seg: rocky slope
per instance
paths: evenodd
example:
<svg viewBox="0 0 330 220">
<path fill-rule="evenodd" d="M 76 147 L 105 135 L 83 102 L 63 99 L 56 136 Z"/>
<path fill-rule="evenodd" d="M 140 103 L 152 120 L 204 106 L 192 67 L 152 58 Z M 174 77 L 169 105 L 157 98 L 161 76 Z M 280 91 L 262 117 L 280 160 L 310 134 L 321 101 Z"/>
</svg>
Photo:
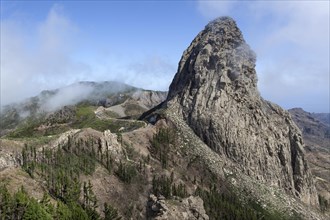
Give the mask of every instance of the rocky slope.
<svg viewBox="0 0 330 220">
<path fill-rule="evenodd" d="M 330 113 L 311 113 L 311 115 L 319 121 L 328 126 L 330 126 Z"/>
<path fill-rule="evenodd" d="M 56 109 L 58 98 L 67 92 L 44 92 L 43 99 L 38 96 L 23 105 L 28 108 L 11 108 L 5 118 L 10 132 L 0 138 L 0 215 L 24 217 L 28 213 L 39 215 L 39 219 L 121 219 L 230 219 L 310 219 L 321 220 L 327 217 L 317 211 L 318 200 L 312 176 L 305 158 L 301 134 L 288 113 L 276 105 L 263 100 L 259 95 L 256 85 L 255 55 L 245 42 L 241 33 L 232 18 L 224 17 L 213 21 L 198 35 L 183 55 L 166 100 L 158 105 L 165 97 L 166 93 L 138 90 L 126 86 L 124 90 L 107 93 L 114 85 L 108 82 L 100 84 L 87 82 L 66 90 L 71 94 L 84 88 L 93 88 L 80 96 L 84 99 L 68 99 L 72 105 Z M 29 114 L 41 110 L 42 114 L 36 117 L 32 114 L 25 120 L 18 119 L 24 112 L 19 109 L 27 109 Z M 26 203 L 21 204 L 19 199 L 24 193 L 19 190 L 22 185 L 30 198 L 25 196 Z M 152 106 L 157 106 L 141 115 L 146 121 L 134 120 L 138 115 Z M 52 102 L 46 105 L 40 104 L 51 98 Z"/>
<path fill-rule="evenodd" d="M 325 151 L 329 151 L 330 149 L 330 125 L 327 124 L 319 120 L 315 114 L 307 112 L 300 108 L 295 108 L 288 110 L 292 117 L 292 118 L 298 126 L 302 132 L 305 143 L 307 148 L 311 148 L 316 147 L 321 148 Z"/>
<path fill-rule="evenodd" d="M 204 142 L 216 152 L 231 160 L 246 174 L 264 183 L 283 189 L 288 193 L 296 196 L 308 205 L 317 205 L 318 201 L 313 179 L 306 160 L 303 148 L 304 144 L 299 129 L 291 119 L 289 113 L 278 106 L 262 99 L 257 89 L 257 77 L 255 69 L 256 56 L 244 40 L 242 34 L 232 19 L 227 17 L 221 17 L 208 24 L 203 31 L 198 34 L 181 58 L 178 69 L 170 88 L 167 102 L 167 106 L 178 105 L 185 121 Z"/>
<path fill-rule="evenodd" d="M 300 108 L 289 109 L 292 118 L 301 130 L 303 135 L 303 138 L 305 142 L 306 155 L 310 165 L 312 173 L 315 177 L 316 187 L 320 195 L 330 202 L 330 126 L 318 119 L 318 115 L 325 116 L 328 114 L 321 114 L 311 113 L 307 112 Z M 321 119 L 326 119 L 326 117 L 321 117 Z"/>
</svg>

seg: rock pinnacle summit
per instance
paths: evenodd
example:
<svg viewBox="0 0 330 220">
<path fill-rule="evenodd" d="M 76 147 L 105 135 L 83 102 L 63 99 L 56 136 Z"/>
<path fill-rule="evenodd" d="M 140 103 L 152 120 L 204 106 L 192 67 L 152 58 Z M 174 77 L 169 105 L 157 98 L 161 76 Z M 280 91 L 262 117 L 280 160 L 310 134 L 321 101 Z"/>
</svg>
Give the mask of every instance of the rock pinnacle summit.
<svg viewBox="0 0 330 220">
<path fill-rule="evenodd" d="M 305 203 L 314 205 L 318 204 L 317 195 L 312 176 L 305 158 L 302 136 L 300 131 L 292 120 L 288 112 L 277 105 L 264 100 L 260 95 L 257 88 L 257 76 L 255 68 L 256 56 L 244 39 L 242 33 L 232 18 L 226 17 L 220 17 L 210 22 L 195 38 L 183 54 L 176 74 L 170 86 L 167 102 L 167 106 L 177 105 L 183 119 L 201 140 L 214 151 L 233 162 L 244 173 L 264 183 L 283 189 L 288 193 L 297 197 Z"/>
</svg>

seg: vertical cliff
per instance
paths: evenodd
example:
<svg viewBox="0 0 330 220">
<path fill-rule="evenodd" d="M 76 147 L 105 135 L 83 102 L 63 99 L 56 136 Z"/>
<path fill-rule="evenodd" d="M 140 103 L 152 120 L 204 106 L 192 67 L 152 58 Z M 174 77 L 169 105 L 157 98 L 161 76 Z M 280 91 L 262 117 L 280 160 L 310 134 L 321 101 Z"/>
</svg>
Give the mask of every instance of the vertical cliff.
<svg viewBox="0 0 330 220">
<path fill-rule="evenodd" d="M 185 52 L 180 60 L 178 70 L 171 84 L 167 100 L 167 105 L 178 104 L 183 118 L 189 126 L 211 149 L 229 159 L 233 162 L 246 174 L 272 186 L 285 189 L 287 193 L 294 195 L 307 204 L 316 205 L 318 201 L 313 179 L 306 160 L 303 147 L 304 145 L 300 131 L 294 123 L 287 112 L 278 106 L 262 99 L 257 88 L 257 76 L 255 68 L 256 56 L 244 39 L 234 20 L 228 17 L 221 17 L 211 22 L 199 33 Z"/>
</svg>

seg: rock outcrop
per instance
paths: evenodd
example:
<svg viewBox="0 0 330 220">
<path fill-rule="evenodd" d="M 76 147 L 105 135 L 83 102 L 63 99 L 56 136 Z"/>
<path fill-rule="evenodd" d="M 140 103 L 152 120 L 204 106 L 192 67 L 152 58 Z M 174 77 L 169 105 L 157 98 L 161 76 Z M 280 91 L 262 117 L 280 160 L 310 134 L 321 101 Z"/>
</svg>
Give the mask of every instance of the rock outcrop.
<svg viewBox="0 0 330 220">
<path fill-rule="evenodd" d="M 119 161 L 123 155 L 123 151 L 121 145 L 117 140 L 117 135 L 110 132 L 110 130 L 105 130 L 104 132 L 100 132 L 90 128 L 81 129 L 71 130 L 61 135 L 59 139 L 56 140 L 54 146 L 59 146 L 73 151 L 80 151 L 91 152 L 95 153 L 99 156 L 107 153 L 113 156 L 115 161 Z M 73 150 L 74 146 L 79 146 L 79 149 L 74 149 Z"/>
<path fill-rule="evenodd" d="M 241 32 L 233 19 L 226 17 L 221 17 L 209 23 L 197 36 L 185 52 L 180 60 L 178 70 L 171 84 L 166 104 L 168 107 L 172 105 L 179 105 L 180 114 L 192 130 L 214 151 L 235 163 L 244 173 L 260 181 L 275 187 L 282 188 L 288 193 L 294 195 L 307 204 L 318 205 L 317 195 L 312 176 L 305 158 L 301 133 L 290 117 L 289 113 L 278 106 L 262 99 L 257 88 L 257 77 L 255 68 L 256 56 L 244 40 Z"/>
<path fill-rule="evenodd" d="M 209 220 L 209 216 L 207 215 L 203 205 L 203 201 L 200 197 L 196 196 L 191 196 L 187 198 L 183 199 L 173 200 L 169 202 L 162 196 L 157 197 L 151 193 L 147 204 L 147 208 L 149 213 L 149 219 L 162 220 L 168 219 L 177 220 Z"/>
</svg>

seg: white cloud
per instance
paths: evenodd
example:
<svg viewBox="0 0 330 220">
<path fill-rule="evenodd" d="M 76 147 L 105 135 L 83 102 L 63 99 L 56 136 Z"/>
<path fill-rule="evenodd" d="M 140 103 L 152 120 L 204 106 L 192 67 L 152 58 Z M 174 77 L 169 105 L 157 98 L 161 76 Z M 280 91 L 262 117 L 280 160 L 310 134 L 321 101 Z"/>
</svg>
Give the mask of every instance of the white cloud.
<svg viewBox="0 0 330 220">
<path fill-rule="evenodd" d="M 49 12 L 45 20 L 38 23 L 26 21 L 22 22 L 20 16 L 13 16 L 5 20 L 1 20 L 1 104 L 7 104 L 37 94 L 42 90 L 56 88 L 82 80 L 100 81 L 107 80 L 116 80 L 148 89 L 157 89 L 166 90 L 176 70 L 176 63 L 169 61 L 162 55 L 142 55 L 142 59 L 122 52 L 111 51 L 109 45 L 100 48 L 89 39 L 84 39 L 84 33 L 63 13 L 63 9 L 56 4 Z M 197 5 L 198 9 L 206 18 L 210 19 L 223 15 L 228 15 L 235 18 L 249 43 L 258 55 L 257 67 L 261 93 L 266 98 L 277 102 L 277 97 L 282 93 L 291 98 L 303 101 L 308 97 L 320 100 L 321 111 L 329 111 L 329 1 L 306 1 L 300 2 L 284 1 L 199 1 Z M 289 106 L 289 102 L 279 101 L 280 105 Z M 99 50 L 107 50 L 108 55 L 99 53 Z"/>
<path fill-rule="evenodd" d="M 75 61 L 70 57 L 70 53 L 74 48 L 74 37 L 76 37 L 77 28 L 68 18 L 64 16 L 59 6 L 55 5 L 49 12 L 47 17 L 43 22 L 36 24 L 28 24 L 30 29 L 24 28 L 27 22 L 23 23 L 19 20 L 12 18 L 1 21 L 1 105 L 19 101 L 30 96 L 35 95 L 44 89 L 53 88 L 64 85 L 73 80 L 82 79 L 88 74 L 90 70 L 89 66 Z"/>
<path fill-rule="evenodd" d="M 244 36 L 250 40 L 248 42 L 256 52 L 258 57 L 257 66 L 261 94 L 266 98 L 276 102 L 284 107 L 293 107 L 298 106 L 310 111 L 330 111 L 329 106 L 329 13 L 329 1 L 247 1 L 243 2 L 233 1 L 198 1 L 198 10 L 206 17 L 210 19 L 214 18 L 218 16 L 227 15 L 234 17 L 239 25 L 245 25 L 239 28 L 244 29 Z"/>
<path fill-rule="evenodd" d="M 112 52 L 112 54 L 105 55 L 101 58 L 93 62 L 92 68 L 94 74 L 91 80 L 98 81 L 110 80 L 122 82 L 139 88 L 154 90 L 158 90 L 167 91 L 170 83 L 173 78 L 176 71 L 176 64 L 175 64 L 162 55 L 154 54 L 145 55 L 140 57 L 133 57 L 129 54 L 119 56 L 115 56 Z"/>
<path fill-rule="evenodd" d="M 64 13 L 64 9 L 58 5 L 54 5 L 48 13 L 46 19 L 38 23 L 26 21 L 22 23 L 22 17 L 12 17 L 6 20 L 1 20 L 1 105 L 5 105 L 14 102 L 18 102 L 26 98 L 36 95 L 42 90 L 59 88 L 82 80 L 99 81 L 113 80 L 123 82 L 141 88 L 157 90 L 167 90 L 175 71 L 176 65 L 157 55 L 142 56 L 142 58 L 133 57 L 129 54 L 120 54 L 120 52 L 110 51 L 108 47 L 100 48 L 98 46 L 86 47 L 85 43 L 94 44 L 89 40 L 83 39 L 83 30 L 80 30 Z M 23 28 L 28 24 L 29 28 Z M 88 54 L 85 56 L 79 56 L 82 54 Z M 106 53 L 100 53 L 104 50 Z M 58 99 L 53 102 L 57 103 Z M 75 96 L 77 92 L 73 92 Z"/>
<path fill-rule="evenodd" d="M 147 57 L 143 60 L 139 62 L 130 64 L 128 71 L 132 73 L 130 78 L 125 82 L 132 85 L 140 86 L 143 85 L 145 89 L 168 91 L 168 86 L 174 76 L 176 71 L 176 67 L 167 60 L 157 55 L 153 55 Z"/>
<path fill-rule="evenodd" d="M 59 90 L 58 91 L 55 95 L 48 99 L 43 103 L 42 109 L 45 111 L 53 111 L 66 105 L 73 105 L 78 103 L 83 100 L 88 98 L 91 94 L 93 90 L 94 89 L 92 85 L 85 84 L 81 84 L 77 83 L 79 84 L 74 84 L 63 88 Z"/>
</svg>

